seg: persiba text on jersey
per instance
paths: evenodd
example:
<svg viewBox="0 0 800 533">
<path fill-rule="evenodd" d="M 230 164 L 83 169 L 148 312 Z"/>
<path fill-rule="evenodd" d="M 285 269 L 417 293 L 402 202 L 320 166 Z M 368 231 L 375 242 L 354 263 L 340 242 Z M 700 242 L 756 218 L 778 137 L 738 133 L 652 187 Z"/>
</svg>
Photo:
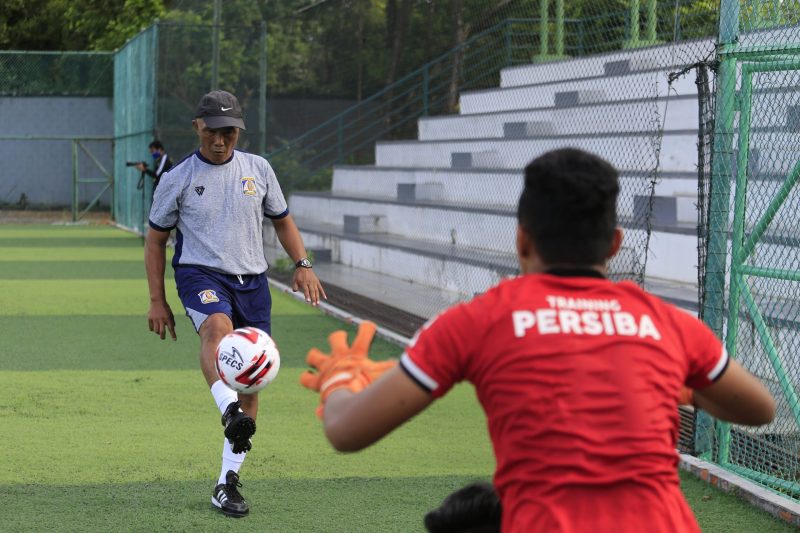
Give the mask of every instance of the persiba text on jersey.
<svg viewBox="0 0 800 533">
<path fill-rule="evenodd" d="M 534 330 L 540 335 L 558 334 L 599 335 L 661 339 L 661 335 L 652 318 L 646 314 L 635 314 L 624 310 L 618 300 L 588 299 L 549 295 L 545 299 L 549 307 L 512 311 L 511 316 L 513 324 L 514 334 L 517 338 L 525 337 L 530 330 Z"/>
</svg>

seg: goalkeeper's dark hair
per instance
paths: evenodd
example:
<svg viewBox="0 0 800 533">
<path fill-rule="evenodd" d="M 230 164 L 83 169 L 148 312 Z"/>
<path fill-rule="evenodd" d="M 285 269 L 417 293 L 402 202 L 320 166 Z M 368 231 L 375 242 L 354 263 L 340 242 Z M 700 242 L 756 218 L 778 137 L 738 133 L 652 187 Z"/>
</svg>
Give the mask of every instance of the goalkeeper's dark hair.
<svg viewBox="0 0 800 533">
<path fill-rule="evenodd" d="M 619 191 L 618 173 L 612 165 L 596 155 L 575 148 L 567 148 L 548 152 L 533 160 L 525 169 L 525 186 L 519 201 L 518 212 L 519 223 L 532 240 L 541 259 L 548 265 L 573 266 L 590 266 L 604 263 L 609 254 L 617 222 L 616 211 L 616 202 Z"/>
<path fill-rule="evenodd" d="M 164 151 L 164 146 L 160 140 L 154 140 L 149 144 L 149 148 L 151 149 L 155 148 L 161 151 Z"/>
<path fill-rule="evenodd" d="M 483 482 L 478 482 L 466 486 L 448 495 L 442 503 L 440 507 L 427 513 L 424 519 L 424 525 L 429 533 L 500 533 L 502 509 L 497 493 L 491 484 Z"/>
</svg>

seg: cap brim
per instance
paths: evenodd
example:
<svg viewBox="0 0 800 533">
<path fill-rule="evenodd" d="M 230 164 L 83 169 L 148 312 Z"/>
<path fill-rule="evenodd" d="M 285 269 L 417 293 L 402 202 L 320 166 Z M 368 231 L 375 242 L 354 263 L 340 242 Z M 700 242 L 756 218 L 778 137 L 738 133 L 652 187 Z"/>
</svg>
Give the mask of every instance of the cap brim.
<svg viewBox="0 0 800 533">
<path fill-rule="evenodd" d="M 236 127 L 242 130 L 246 130 L 243 120 L 240 118 L 225 116 L 207 116 L 202 118 L 208 128 L 215 129 L 229 127 Z"/>
</svg>

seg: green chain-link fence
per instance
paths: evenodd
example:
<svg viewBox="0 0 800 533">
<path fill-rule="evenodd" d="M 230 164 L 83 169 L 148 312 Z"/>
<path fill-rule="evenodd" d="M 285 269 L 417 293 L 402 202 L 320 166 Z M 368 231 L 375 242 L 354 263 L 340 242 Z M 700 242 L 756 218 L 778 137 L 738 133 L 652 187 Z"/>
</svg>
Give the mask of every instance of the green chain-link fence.
<svg viewBox="0 0 800 533">
<path fill-rule="evenodd" d="M 215 86 L 235 92 L 244 103 L 248 129 L 242 145 L 253 152 L 266 152 L 291 197 L 290 206 L 310 248 L 331 252 L 330 274 L 339 267 L 356 268 L 385 280 L 401 280 L 445 295 L 416 313 L 434 315 L 444 303 L 466 299 L 516 271 L 512 238 L 524 164 L 552 147 L 574 146 L 596 152 L 620 168 L 622 191 L 617 209 L 627 237 L 622 254 L 611 264 L 614 278 L 633 278 L 673 302 L 696 309 L 724 340 L 730 353 L 767 382 L 779 401 L 778 419 L 763 429 L 726 426 L 699 414 L 694 437 L 681 439 L 683 448 L 749 477 L 795 500 L 799 498 L 800 408 L 796 392 L 800 375 L 798 212 L 800 101 L 798 65 L 800 5 L 777 1 L 535 0 L 391 3 L 408 8 L 377 24 L 385 4 L 363 0 L 323 2 L 308 9 L 284 9 L 276 3 L 176 1 L 175 10 L 120 49 L 114 57 L 113 84 L 107 75 L 108 55 L 84 66 L 82 56 L 0 54 L 0 96 L 66 95 L 114 96 L 114 172 L 117 221 L 144 230 L 150 190 L 135 188 L 139 175 L 124 162 L 146 159 L 149 140 L 159 136 L 175 161 L 196 147 L 189 120 L 201 95 Z"/>
<path fill-rule="evenodd" d="M 518 270 L 512 240 L 523 166 L 538 154 L 557 147 L 575 146 L 598 153 L 620 168 L 623 187 L 617 208 L 626 233 L 625 247 L 611 265 L 612 277 L 632 279 L 658 289 L 673 301 L 695 307 L 697 273 L 693 259 L 673 270 L 672 253 L 696 255 L 697 141 L 699 126 L 696 82 L 690 74 L 670 80 L 668 75 L 713 55 L 717 22 L 716 6 L 687 2 L 562 2 L 499 1 L 494 10 L 488 2 L 485 17 L 462 33 L 462 42 L 269 153 L 268 157 L 292 198 L 290 205 L 312 247 L 331 251 L 334 261 L 441 289 L 446 301 L 469 298 Z M 349 234 L 344 218 L 362 220 L 371 216 L 378 231 Z M 441 308 L 435 299 L 426 307 L 418 306 L 418 315 L 431 316 Z M 397 252 L 387 260 L 387 248 Z"/>
<path fill-rule="evenodd" d="M 758 429 L 733 426 L 701 417 L 698 432 L 698 452 L 725 467 L 760 482 L 794 500 L 800 499 L 800 406 L 797 390 L 800 379 L 800 305 L 800 241 L 798 237 L 800 194 L 796 185 L 800 171 L 798 124 L 800 65 L 796 55 L 800 48 L 800 7 L 793 3 L 758 1 L 741 2 L 721 1 L 719 63 L 710 186 L 708 256 L 704 277 L 706 292 L 703 312 L 705 320 L 724 338 L 728 352 L 767 383 L 778 403 L 778 416 L 772 424 Z"/>
<path fill-rule="evenodd" d="M 75 221 L 83 212 L 101 205 L 106 210 L 112 202 L 112 119 L 110 111 L 113 93 L 113 54 L 104 52 L 46 52 L 0 51 L 0 157 L 4 162 L 0 171 L 0 207 L 20 209 L 71 209 Z"/>
<path fill-rule="evenodd" d="M 221 13 L 216 25 L 208 7 L 184 5 L 184 9 L 175 11 L 129 41 L 115 56 L 115 169 L 118 180 L 117 220 L 124 226 L 145 232 L 152 193 L 152 180 L 145 179 L 140 189 L 140 173 L 125 163 L 149 159 L 147 146 L 155 137 L 163 142 L 167 152 L 176 163 L 197 148 L 197 139 L 191 124 L 196 106 L 204 94 L 215 88 L 231 91 L 238 96 L 244 110 L 247 129 L 240 138 L 239 148 L 258 153 L 263 151 L 265 123 L 266 28 L 259 20 L 247 25 L 225 24 Z"/>
</svg>

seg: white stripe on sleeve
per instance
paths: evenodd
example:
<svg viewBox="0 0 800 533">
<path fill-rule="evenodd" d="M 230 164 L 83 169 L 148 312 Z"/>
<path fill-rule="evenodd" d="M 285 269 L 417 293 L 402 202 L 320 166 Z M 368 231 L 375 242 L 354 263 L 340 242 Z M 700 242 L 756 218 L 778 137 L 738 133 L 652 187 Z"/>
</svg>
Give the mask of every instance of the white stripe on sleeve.
<svg viewBox="0 0 800 533">
<path fill-rule="evenodd" d="M 415 379 L 421 384 L 432 392 L 436 390 L 439 386 L 439 384 L 414 363 L 412 359 L 404 352 L 400 359 L 400 363 L 404 369 Z"/>
<path fill-rule="evenodd" d="M 716 380 L 727 366 L 729 357 L 727 351 L 723 345 L 719 360 L 713 369 L 708 373 L 707 378 L 712 382 Z"/>
</svg>

